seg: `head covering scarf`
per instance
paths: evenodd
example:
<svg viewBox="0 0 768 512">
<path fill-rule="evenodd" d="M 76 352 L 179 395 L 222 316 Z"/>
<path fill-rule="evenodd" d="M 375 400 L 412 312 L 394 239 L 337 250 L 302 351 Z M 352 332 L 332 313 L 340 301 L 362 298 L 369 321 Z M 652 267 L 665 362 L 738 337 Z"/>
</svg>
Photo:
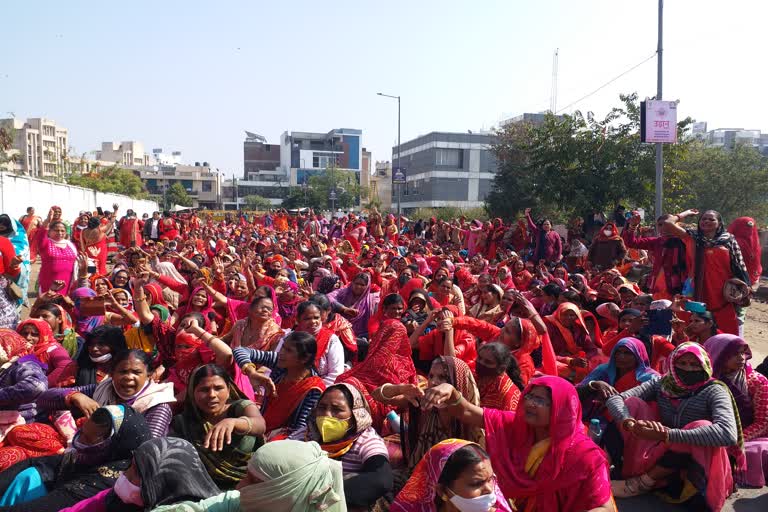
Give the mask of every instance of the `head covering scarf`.
<svg viewBox="0 0 768 512">
<path fill-rule="evenodd" d="M 634 356 L 637 362 L 634 373 L 637 383 L 642 383 L 652 379 L 658 377 L 658 373 L 650 367 L 650 363 L 646 348 L 642 341 L 633 337 L 627 337 L 619 340 L 612 350 L 610 356 L 609 362 L 598 366 L 589 374 L 583 380 L 580 385 L 586 385 L 592 381 L 602 381 L 614 386 L 616 385 L 617 375 L 615 360 L 615 354 L 620 347 L 628 349 Z"/>
<path fill-rule="evenodd" d="M 27 319 L 19 324 L 16 329 L 20 334 L 24 326 L 30 325 L 36 328 L 39 334 L 39 339 L 33 348 L 33 352 L 38 359 L 45 364 L 48 364 L 49 355 L 49 351 L 60 346 L 58 342 L 55 339 L 52 331 L 48 322 L 40 319 Z"/>
<path fill-rule="evenodd" d="M 15 284 L 24 291 L 25 298 L 29 286 L 31 271 L 29 242 L 26 231 L 23 226 L 18 220 L 10 218 L 7 214 L 2 214 L 0 217 L 7 216 L 12 230 L 6 236 L 14 247 L 17 256 L 21 256 L 22 260 L 19 274 L 15 279 Z M 25 299 L 22 297 L 16 301 L 16 305 L 21 305 Z"/>
<path fill-rule="evenodd" d="M 730 263 L 731 271 L 734 277 L 741 280 L 750 285 L 751 281 L 742 254 L 740 247 L 735 237 L 730 233 L 725 230 L 725 226 L 721 224 L 718 229 L 713 238 L 708 238 L 698 229 L 687 229 L 686 231 L 696 243 L 694 262 L 694 274 L 695 278 L 694 289 L 694 296 L 695 300 L 700 301 L 703 293 L 703 285 L 705 277 L 704 260 L 704 254 L 706 250 L 715 247 L 724 247 L 728 249 L 730 257 Z"/>
<path fill-rule="evenodd" d="M 329 390 L 343 388 L 351 395 L 353 404 L 350 406 L 354 420 L 354 428 L 349 431 L 342 439 L 331 443 L 322 444 L 322 437 L 316 425 L 316 410 L 311 413 L 307 423 L 307 439 L 318 443 L 325 452 L 327 452 L 329 457 L 333 459 L 339 459 L 348 452 L 358 437 L 372 426 L 372 416 L 367 402 L 361 391 L 349 383 L 338 383 L 326 389 L 323 393 L 324 396 Z"/>
<path fill-rule="evenodd" d="M 0 328 L 0 366 L 19 358 L 30 354 L 30 349 L 26 340 L 13 329 L 5 328 Z"/>
<path fill-rule="evenodd" d="M 355 277 L 349 285 L 337 291 L 334 299 L 347 307 L 355 309 L 357 314 L 349 320 L 356 335 L 361 336 L 367 334 L 367 327 L 369 318 L 374 312 L 376 305 L 374 298 L 371 292 L 372 275 L 362 272 Z M 353 293 L 354 280 L 360 279 L 362 275 L 366 280 L 366 287 L 359 297 L 355 297 Z"/>
<path fill-rule="evenodd" d="M 759 236 L 757 224 L 754 219 L 747 217 L 739 217 L 732 222 L 728 227 L 728 231 L 734 236 L 740 248 L 742 255 L 745 264 L 752 283 L 758 282 L 762 272 L 761 256 L 762 252 Z"/>
<path fill-rule="evenodd" d="M 754 420 L 753 403 L 748 391 L 747 380 L 748 375 L 754 371 L 750 365 L 746 364 L 744 368 L 733 373 L 726 373 L 725 365 L 730 358 L 739 352 L 743 346 L 747 349 L 746 356 L 747 360 L 751 359 L 752 354 L 747 343 L 743 338 L 729 334 L 720 334 L 710 338 L 704 343 L 704 347 L 711 359 L 713 370 L 713 376 L 726 384 L 732 394 L 738 409 L 743 428 L 752 424 Z"/>
<path fill-rule="evenodd" d="M 213 309 L 213 297 L 201 286 L 197 286 L 189 296 L 185 305 L 179 307 L 177 314 L 179 319 L 190 313 L 195 312 L 192 303 L 194 296 L 200 291 L 205 292 L 206 298 L 206 304 L 198 312 L 202 314 L 205 321 L 206 327 L 210 324 L 209 313 L 215 313 Z"/>
<path fill-rule="evenodd" d="M 583 510 L 591 507 L 580 506 L 585 499 L 602 504 L 610 499 L 610 482 L 606 479 L 603 486 L 597 489 L 598 496 L 578 496 L 574 494 L 562 496 L 558 493 L 578 488 L 579 481 L 604 469 L 607 477 L 607 464 L 604 452 L 588 438 L 581 422 L 582 414 L 580 401 L 573 385 L 565 379 L 554 376 L 533 378 L 523 392 L 523 397 L 535 386 L 548 388 L 551 394 L 549 439 L 535 443 L 533 428 L 525 421 L 525 400 L 521 399 L 514 415 L 497 416 L 491 423 L 486 418 L 486 426 L 494 426 L 486 438 L 486 449 L 490 454 L 503 453 L 504 457 L 492 457 L 491 461 L 499 480 L 501 489 L 507 499 L 514 499 L 518 510 Z M 538 443 L 549 444 L 535 467 L 527 467 L 530 454 Z M 579 467 L 580 471 L 574 471 L 573 467 Z"/>
<path fill-rule="evenodd" d="M 615 223 L 611 221 L 602 226 L 599 230 L 595 235 L 593 241 L 606 241 L 613 240 L 622 241 L 622 245 L 623 243 L 620 232 Z M 608 229 L 612 229 L 612 236 L 607 236 L 602 232 Z"/>
<path fill-rule="evenodd" d="M 568 328 L 563 324 L 561 319 L 563 314 L 567 311 L 573 311 L 577 316 L 577 321 L 574 329 L 582 329 L 588 333 L 581 311 L 575 304 L 567 302 L 560 304 L 554 313 L 545 319 L 555 326 L 565 342 L 570 353 L 575 354 L 581 351 L 576 342 L 572 330 Z"/>
<path fill-rule="evenodd" d="M 661 387 L 661 392 L 666 396 L 672 398 L 686 398 L 692 396 L 700 389 L 714 380 L 712 376 L 713 372 L 709 357 L 706 351 L 700 344 L 693 342 L 686 342 L 677 346 L 674 351 L 670 354 L 668 363 L 669 369 L 667 374 L 662 378 Z M 707 374 L 707 378 L 700 382 L 692 385 L 687 385 L 679 378 L 675 364 L 677 360 L 685 354 L 693 354 L 701 364 L 702 368 Z"/>
<path fill-rule="evenodd" d="M 171 437 L 151 439 L 140 446 L 133 452 L 133 459 L 141 479 L 141 493 L 145 508 L 149 510 L 162 505 L 175 503 L 186 500 L 196 501 L 208 498 L 220 493 L 201 461 L 193 445 L 182 439 Z M 107 510 L 112 510 L 108 505 Z"/>
<path fill-rule="evenodd" d="M 174 265 L 170 262 L 160 262 L 155 265 L 157 273 L 170 278 L 181 284 L 188 285 L 187 281 L 179 272 Z"/>
<path fill-rule="evenodd" d="M 330 459 L 317 443 L 288 440 L 281 440 L 268 443 L 255 452 L 248 465 L 249 470 L 262 481 L 245 487 L 240 490 L 240 509 L 252 512 L 341 512 L 346 510 L 341 463 Z"/>
<path fill-rule="evenodd" d="M 391 512 L 438 512 L 435 503 L 437 496 L 436 490 L 444 468 L 452 454 L 466 446 L 471 445 L 478 446 L 474 443 L 459 439 L 447 439 L 438 443 L 427 452 L 418 464 L 407 483 L 396 497 L 390 508 Z M 494 484 L 494 493 L 497 499 L 495 505 L 496 511 L 510 512 L 511 510 L 498 485 Z"/>
<path fill-rule="evenodd" d="M 78 335 L 73 327 L 71 316 L 64 308 L 59 305 L 55 305 L 58 310 L 61 321 L 61 334 L 54 334 L 55 339 L 64 347 L 72 358 L 75 358 L 79 349 Z"/>
</svg>

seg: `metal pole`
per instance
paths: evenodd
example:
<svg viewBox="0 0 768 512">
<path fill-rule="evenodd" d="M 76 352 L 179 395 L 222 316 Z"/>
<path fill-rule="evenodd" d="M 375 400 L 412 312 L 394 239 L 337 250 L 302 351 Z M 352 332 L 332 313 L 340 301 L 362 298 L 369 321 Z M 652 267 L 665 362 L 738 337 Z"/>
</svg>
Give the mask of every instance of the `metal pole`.
<svg viewBox="0 0 768 512">
<path fill-rule="evenodd" d="M 399 95 L 397 96 L 398 104 L 398 148 L 397 165 L 398 169 L 400 168 L 401 152 L 401 100 Z M 398 232 L 398 237 L 402 227 L 401 224 L 401 196 L 402 184 L 398 183 L 398 201 L 397 206 L 398 220 L 398 224 L 397 228 Z"/>
<path fill-rule="evenodd" d="M 657 57 L 657 89 L 656 100 L 662 100 L 663 58 L 663 0 L 659 0 L 658 5 L 658 34 Z M 656 171 L 655 184 L 656 188 L 655 209 L 655 214 L 657 218 L 662 215 L 663 209 L 663 143 L 656 143 Z"/>
</svg>

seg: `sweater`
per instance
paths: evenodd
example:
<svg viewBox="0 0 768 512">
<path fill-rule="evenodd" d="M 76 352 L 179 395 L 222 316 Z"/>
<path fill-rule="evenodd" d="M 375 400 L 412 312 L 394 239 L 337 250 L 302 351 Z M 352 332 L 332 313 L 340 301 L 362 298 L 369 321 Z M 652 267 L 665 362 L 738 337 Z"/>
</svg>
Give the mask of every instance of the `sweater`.
<svg viewBox="0 0 768 512">
<path fill-rule="evenodd" d="M 38 410 L 36 403 L 37 398 L 48 389 L 48 381 L 43 368 L 34 356 L 25 356 L 0 373 L 0 410 L 18 411 L 27 423 L 33 423 Z"/>
<path fill-rule="evenodd" d="M 655 379 L 646 382 L 623 393 L 610 397 L 606 402 L 606 406 L 613 417 L 619 422 L 631 417 L 624 400 L 631 397 L 635 397 L 647 402 L 657 401 L 661 423 L 669 428 L 669 442 L 703 446 L 721 446 L 726 447 L 736 445 L 738 441 L 738 430 L 730 393 L 726 387 L 715 383 L 704 386 L 691 397 L 674 400 L 677 404 L 670 398 L 661 393 L 661 379 Z M 713 424 L 691 429 L 683 429 L 687 424 L 700 420 L 710 420 Z"/>
</svg>

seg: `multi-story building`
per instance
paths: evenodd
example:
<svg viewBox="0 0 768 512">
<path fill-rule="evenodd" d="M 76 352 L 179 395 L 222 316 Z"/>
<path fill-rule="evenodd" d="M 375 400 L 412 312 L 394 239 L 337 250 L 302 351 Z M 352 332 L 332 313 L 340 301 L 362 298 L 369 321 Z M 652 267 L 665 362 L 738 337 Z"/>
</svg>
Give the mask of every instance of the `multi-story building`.
<svg viewBox="0 0 768 512">
<path fill-rule="evenodd" d="M 385 212 L 392 212 L 392 169 L 390 161 L 376 161 L 375 168 L 369 179 L 369 185 L 370 197 L 378 201 L 380 211 Z"/>
<path fill-rule="evenodd" d="M 66 164 L 68 157 L 68 130 L 58 125 L 53 120 L 42 118 L 30 118 L 25 121 L 14 118 L 0 120 L 0 127 L 13 135 L 12 149 L 6 153 L 10 160 L 2 166 L 6 170 L 33 177 L 41 178 L 60 177 L 66 173 Z"/>
<path fill-rule="evenodd" d="M 743 145 L 753 147 L 757 149 L 764 155 L 768 156 L 768 133 L 763 134 L 760 130 L 753 130 L 738 128 L 723 128 L 707 131 L 703 138 L 705 145 L 713 147 L 719 147 L 727 149 L 732 149 L 737 145 Z"/>
<path fill-rule="evenodd" d="M 496 160 L 490 147 L 494 139 L 492 133 L 470 133 L 432 132 L 401 144 L 401 150 L 399 156 L 397 146 L 393 147 L 393 166 L 405 168 L 406 176 L 406 184 L 401 186 L 401 208 L 408 211 L 417 208 L 445 207 L 449 206 L 463 208 L 481 207 L 492 186 L 497 168 Z M 392 204 L 396 209 L 398 185 L 392 185 Z"/>
<path fill-rule="evenodd" d="M 140 167 L 132 169 L 144 182 L 148 192 L 155 195 L 163 195 L 174 183 L 180 183 L 184 188 L 193 201 L 193 207 L 217 209 L 221 202 L 222 186 L 220 172 L 211 170 L 207 162 L 196 162 L 194 166 L 188 165 L 165 165 L 149 167 Z"/>
<path fill-rule="evenodd" d="M 120 142 L 102 142 L 101 150 L 96 152 L 96 160 L 111 162 L 124 166 L 145 166 L 153 164 L 152 158 L 144 152 L 144 147 L 142 143 L 137 141 L 124 141 Z"/>
<path fill-rule="evenodd" d="M 343 128 L 324 133 L 308 132 L 284 132 L 281 137 L 279 146 L 268 144 L 264 137 L 248 132 L 244 145 L 244 180 L 236 180 L 237 190 L 226 196 L 228 201 L 230 197 L 239 197 L 242 204 L 242 198 L 250 195 L 259 195 L 268 199 L 275 205 L 279 205 L 288 194 L 291 187 L 302 186 L 307 183 L 310 176 L 321 174 L 330 168 L 356 171 L 359 175 L 363 167 L 362 130 Z M 277 159 L 274 154 L 277 149 Z"/>
</svg>

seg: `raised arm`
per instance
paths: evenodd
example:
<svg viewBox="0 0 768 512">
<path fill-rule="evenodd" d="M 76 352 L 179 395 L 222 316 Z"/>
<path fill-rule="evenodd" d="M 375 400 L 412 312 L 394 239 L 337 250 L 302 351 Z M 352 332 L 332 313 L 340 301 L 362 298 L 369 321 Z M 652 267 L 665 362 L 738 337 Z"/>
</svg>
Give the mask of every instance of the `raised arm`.
<svg viewBox="0 0 768 512">
<path fill-rule="evenodd" d="M 696 209 L 690 209 L 676 215 L 672 215 L 665 220 L 663 229 L 664 233 L 673 236 L 680 238 L 687 236 L 686 230 L 677 224 L 679 222 L 690 216 L 698 215 L 699 211 Z"/>
</svg>

